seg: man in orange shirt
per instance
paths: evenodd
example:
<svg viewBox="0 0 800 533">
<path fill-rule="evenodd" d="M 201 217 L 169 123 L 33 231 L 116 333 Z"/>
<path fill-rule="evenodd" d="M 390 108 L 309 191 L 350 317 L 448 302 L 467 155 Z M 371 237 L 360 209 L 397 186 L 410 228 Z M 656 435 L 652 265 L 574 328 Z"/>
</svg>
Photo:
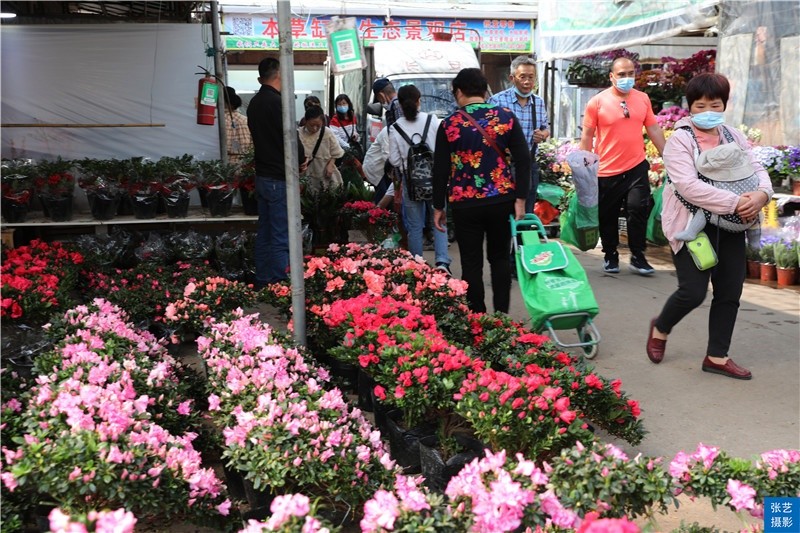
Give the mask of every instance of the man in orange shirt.
<svg viewBox="0 0 800 533">
<path fill-rule="evenodd" d="M 624 201 L 627 209 L 627 227 L 628 243 L 631 253 L 630 270 L 641 275 L 651 275 L 655 271 L 645 258 L 646 240 L 645 236 L 650 194 L 648 176 L 649 164 L 646 159 L 642 131 L 643 126 L 659 152 L 663 151 L 665 140 L 662 130 L 658 125 L 648 95 L 633 88 L 636 68 L 632 60 L 622 57 L 614 60 L 611 67 L 610 78 L 613 86 L 596 95 L 588 102 L 585 112 L 580 146 L 582 150 L 597 152 L 600 160 L 598 173 L 599 191 L 599 226 L 604 258 L 604 271 L 610 273 L 620 272 L 617 248 L 619 243 L 618 222 L 620 210 Z"/>
</svg>

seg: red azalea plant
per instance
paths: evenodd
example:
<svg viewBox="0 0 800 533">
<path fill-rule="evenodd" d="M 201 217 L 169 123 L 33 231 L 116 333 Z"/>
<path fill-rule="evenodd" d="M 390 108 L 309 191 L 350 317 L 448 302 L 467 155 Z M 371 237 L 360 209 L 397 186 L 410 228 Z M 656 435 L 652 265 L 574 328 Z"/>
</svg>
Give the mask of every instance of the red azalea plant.
<svg viewBox="0 0 800 533">
<path fill-rule="evenodd" d="M 571 403 L 563 388 L 548 385 L 546 376 L 542 375 L 541 370 L 532 365 L 523 376 L 517 376 L 489 369 L 472 374 L 464 381 L 455 397 L 457 401 L 456 412 L 465 418 L 472 426 L 477 437 L 487 443 L 495 450 L 504 449 L 508 452 L 521 452 L 528 458 L 544 459 L 564 448 L 573 445 L 576 440 L 587 443 L 593 441 L 594 437 L 582 419 L 582 414 L 571 407 Z"/>
<path fill-rule="evenodd" d="M 54 312 L 61 311 L 71 304 L 71 293 L 76 284 L 78 267 L 84 261 L 81 254 L 66 247 L 59 242 L 47 243 L 40 240 L 33 240 L 29 245 L 10 250 L 0 270 L 0 286 L 2 286 L 2 304 L 0 308 L 0 317 L 6 320 L 17 320 L 33 323 L 43 322 Z"/>
</svg>

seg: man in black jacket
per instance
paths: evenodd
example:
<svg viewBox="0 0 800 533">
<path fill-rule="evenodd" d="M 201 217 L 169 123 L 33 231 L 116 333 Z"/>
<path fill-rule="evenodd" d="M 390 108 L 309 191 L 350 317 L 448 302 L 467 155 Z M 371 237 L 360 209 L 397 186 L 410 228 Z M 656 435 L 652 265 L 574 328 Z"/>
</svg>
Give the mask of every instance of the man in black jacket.
<svg viewBox="0 0 800 533">
<path fill-rule="evenodd" d="M 284 163 L 284 151 L 281 94 L 281 78 L 279 61 L 273 58 L 266 58 L 259 63 L 259 80 L 261 87 L 258 93 L 252 98 L 247 111 L 248 126 L 254 143 L 255 155 L 256 187 L 259 216 L 254 255 L 256 267 L 256 289 L 262 288 L 267 284 L 287 279 L 289 262 L 288 224 L 286 186 L 286 169 Z M 301 173 L 307 164 L 302 143 L 298 142 L 298 159 L 301 163 Z"/>
</svg>

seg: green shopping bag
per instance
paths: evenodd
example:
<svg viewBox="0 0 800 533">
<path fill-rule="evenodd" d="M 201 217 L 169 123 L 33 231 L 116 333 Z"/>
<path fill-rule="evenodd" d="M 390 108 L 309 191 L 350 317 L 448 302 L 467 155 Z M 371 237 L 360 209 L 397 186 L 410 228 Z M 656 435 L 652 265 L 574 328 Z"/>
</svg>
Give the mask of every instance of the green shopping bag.
<svg viewBox="0 0 800 533">
<path fill-rule="evenodd" d="M 596 205 L 592 207 L 587 207 L 579 205 L 577 194 L 572 193 L 569 200 L 567 209 L 560 216 L 560 239 L 565 242 L 574 246 L 583 251 L 594 249 L 599 241 L 598 207 Z"/>
<path fill-rule="evenodd" d="M 646 230 L 646 239 L 656 245 L 661 246 L 668 244 L 668 241 L 663 232 L 661 217 L 663 199 L 662 199 L 664 184 L 663 184 L 653 191 L 653 195 L 654 204 L 648 219 Z"/>
<path fill-rule="evenodd" d="M 546 321 L 554 315 L 570 313 L 585 313 L 592 317 L 598 314 L 598 306 L 585 271 L 570 250 L 557 241 L 530 243 L 531 239 L 523 239 L 524 245 L 520 246 L 516 255 L 518 279 L 522 296 L 532 321 L 532 328 L 537 331 L 543 329 Z M 585 323 L 586 315 L 551 319 L 551 324 L 554 329 L 574 329 Z"/>
</svg>

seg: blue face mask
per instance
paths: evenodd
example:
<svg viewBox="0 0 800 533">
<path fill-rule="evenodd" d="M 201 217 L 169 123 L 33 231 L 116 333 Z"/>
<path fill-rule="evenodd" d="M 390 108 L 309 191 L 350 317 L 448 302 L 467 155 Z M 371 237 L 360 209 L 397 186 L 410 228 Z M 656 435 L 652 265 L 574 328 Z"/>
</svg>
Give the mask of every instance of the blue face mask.
<svg viewBox="0 0 800 533">
<path fill-rule="evenodd" d="M 617 89 L 625 93 L 629 92 L 634 86 L 635 81 L 634 78 L 629 78 L 625 77 L 627 78 L 622 78 L 616 79 L 615 85 Z"/>
<path fill-rule="evenodd" d="M 695 126 L 702 130 L 709 130 L 721 125 L 724 123 L 724 113 L 713 111 L 708 111 L 700 113 L 691 116 L 691 120 Z"/>
<path fill-rule="evenodd" d="M 527 92 L 529 93 L 525 93 L 521 92 L 515 85 L 514 89 L 515 93 L 519 96 L 523 98 L 529 98 L 533 93 L 533 91 Z"/>
<path fill-rule="evenodd" d="M 349 108 L 349 106 L 345 106 L 347 105 L 343 106 L 336 106 L 336 110 L 338 113 L 345 114 L 348 112 Z"/>
</svg>

